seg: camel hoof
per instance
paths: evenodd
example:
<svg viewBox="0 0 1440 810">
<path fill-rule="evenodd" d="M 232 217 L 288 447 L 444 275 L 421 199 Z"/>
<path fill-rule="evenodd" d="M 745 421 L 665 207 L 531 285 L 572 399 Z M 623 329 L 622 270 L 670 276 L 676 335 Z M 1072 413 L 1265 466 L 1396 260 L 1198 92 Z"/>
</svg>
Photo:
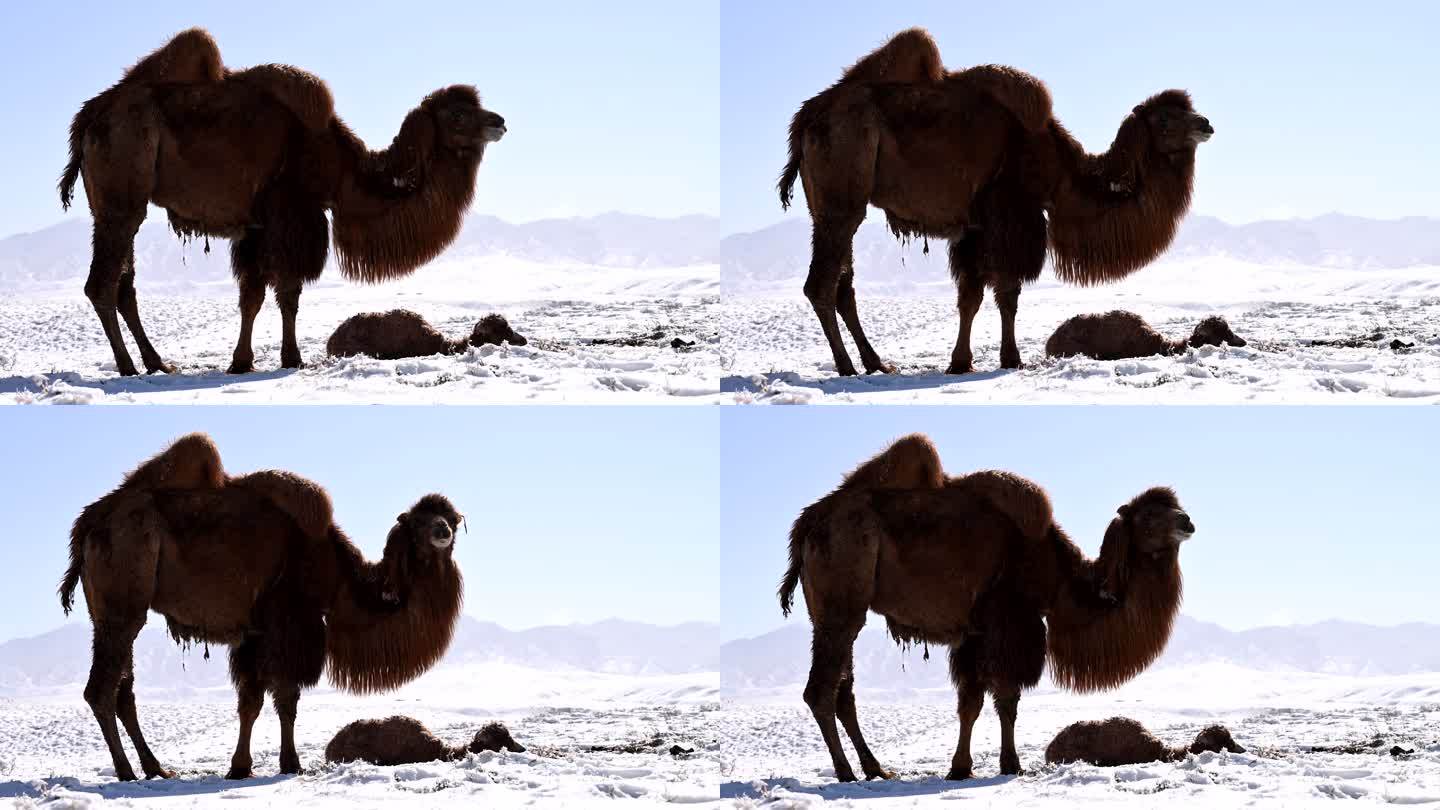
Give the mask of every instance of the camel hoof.
<svg viewBox="0 0 1440 810">
<path fill-rule="evenodd" d="M 968 769 L 967 770 L 952 769 L 945 777 L 947 781 L 963 781 L 973 779 L 974 777 L 973 771 Z"/>
<path fill-rule="evenodd" d="M 882 768 L 875 771 L 866 771 L 866 780 L 875 779 L 885 780 L 894 779 L 896 775 L 894 772 Z"/>
<path fill-rule="evenodd" d="M 882 362 L 872 367 L 867 365 L 866 369 L 866 374 L 874 373 L 893 374 L 896 370 L 895 366 L 889 363 Z"/>
<path fill-rule="evenodd" d="M 176 367 L 171 364 L 162 362 L 154 366 L 147 366 L 147 374 L 161 373 L 170 374 L 176 374 Z"/>
<path fill-rule="evenodd" d="M 959 365 L 952 363 L 946 370 L 945 374 L 952 375 L 962 375 L 974 373 L 976 370 L 973 364 Z"/>
<path fill-rule="evenodd" d="M 127 768 L 121 770 L 117 770 L 116 775 L 117 781 L 125 782 L 134 781 L 138 781 L 133 769 Z"/>
<path fill-rule="evenodd" d="M 240 769 L 233 766 L 227 773 L 225 777 L 228 780 L 242 780 L 252 778 L 253 772 L 251 768 Z"/>
<path fill-rule="evenodd" d="M 843 377 L 847 377 L 860 376 L 852 364 L 851 366 L 837 367 L 837 375 Z"/>
<path fill-rule="evenodd" d="M 302 359 L 297 355 L 293 357 L 288 357 L 282 356 L 282 360 L 281 367 L 288 369 L 295 369 L 303 367 Z"/>
<path fill-rule="evenodd" d="M 1025 368 L 1025 366 L 1021 360 L 1017 358 L 1013 359 L 1003 359 L 1002 357 L 1001 368 L 1009 370 L 1021 370 Z"/>
<path fill-rule="evenodd" d="M 126 365 L 121 365 L 117 367 L 119 375 L 123 377 L 138 376 L 139 372 L 133 364 Z"/>
<path fill-rule="evenodd" d="M 146 779 L 154 778 L 169 779 L 175 777 L 175 772 L 171 770 L 163 768 L 152 771 L 146 771 Z"/>
<path fill-rule="evenodd" d="M 236 361 L 232 363 L 227 370 L 227 374 L 237 375 L 250 373 L 254 371 L 253 361 L 244 363 Z"/>
</svg>

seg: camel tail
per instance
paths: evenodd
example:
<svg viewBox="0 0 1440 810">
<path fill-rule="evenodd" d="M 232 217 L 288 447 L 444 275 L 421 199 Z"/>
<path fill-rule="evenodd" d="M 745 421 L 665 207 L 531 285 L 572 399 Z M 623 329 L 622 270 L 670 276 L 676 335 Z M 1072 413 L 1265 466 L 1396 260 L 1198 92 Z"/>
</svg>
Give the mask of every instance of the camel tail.
<svg viewBox="0 0 1440 810">
<path fill-rule="evenodd" d="M 800 170 L 803 149 L 802 144 L 803 133 L 806 126 L 806 114 L 811 102 L 807 102 L 793 117 L 789 129 L 789 159 L 782 172 L 777 184 L 782 210 L 787 210 L 791 206 L 793 187 Z"/>
<path fill-rule="evenodd" d="M 823 499 L 803 510 L 792 526 L 789 539 L 789 562 L 788 567 L 777 591 L 783 616 L 788 617 L 792 609 L 794 592 L 799 584 L 803 573 L 803 557 L 806 542 L 818 532 L 822 531 L 821 507 L 827 500 Z"/>
<path fill-rule="evenodd" d="M 74 592 L 81 580 L 84 563 L 84 542 L 95 522 L 95 504 L 91 504 L 77 518 L 71 528 L 69 550 L 69 564 L 57 591 L 63 611 L 68 617 L 73 607 Z"/>
<path fill-rule="evenodd" d="M 69 133 L 69 160 L 57 185 L 63 209 L 68 211 L 73 199 L 73 190 L 82 169 L 83 143 L 85 135 L 95 118 L 97 103 L 101 97 L 97 96 L 84 104 L 71 121 Z"/>
</svg>

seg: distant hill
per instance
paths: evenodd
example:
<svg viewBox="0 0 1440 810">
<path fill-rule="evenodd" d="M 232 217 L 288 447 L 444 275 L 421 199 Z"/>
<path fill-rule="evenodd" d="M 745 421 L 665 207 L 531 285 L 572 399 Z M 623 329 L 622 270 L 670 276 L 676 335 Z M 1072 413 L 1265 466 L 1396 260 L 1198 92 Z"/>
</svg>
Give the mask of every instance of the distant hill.
<svg viewBox="0 0 1440 810">
<path fill-rule="evenodd" d="M 438 669 L 493 662 L 512 664 L 539 670 L 572 670 L 630 675 L 656 675 L 713 672 L 718 669 L 719 627 L 713 623 L 689 623 L 666 627 L 616 620 L 515 631 L 463 616 L 451 646 Z M 84 683 L 89 672 L 91 627 L 86 622 L 73 622 L 39 636 L 0 643 L 0 696 L 45 693 Z M 136 687 L 144 691 L 181 691 L 228 685 L 227 648 L 210 648 L 208 661 L 202 646 L 184 651 L 167 636 L 162 619 L 153 615 L 135 644 Z"/>
<path fill-rule="evenodd" d="M 1173 244 L 1161 261 L 1222 257 L 1266 265 L 1284 264 L 1351 269 L 1393 269 L 1440 265 L 1440 219 L 1420 217 L 1382 220 L 1332 214 L 1310 219 L 1281 220 L 1232 225 L 1213 217 L 1197 215 L 1186 217 Z M 760 230 L 726 236 L 720 243 L 722 289 L 730 292 L 753 292 L 776 288 L 799 288 L 808 269 L 811 225 L 805 217 L 794 217 Z M 920 240 L 905 248 L 887 230 L 882 216 L 873 211 L 855 237 L 854 252 L 857 285 L 902 293 L 949 280 L 944 242 L 932 242 L 927 256 Z"/>
<path fill-rule="evenodd" d="M 1155 666 L 1159 668 L 1185 667 L 1211 663 L 1226 663 L 1249 669 L 1351 675 L 1395 675 L 1440 671 L 1440 625 L 1417 623 L 1386 627 L 1339 621 L 1236 631 L 1181 615 L 1167 649 Z M 722 690 L 726 692 L 794 686 L 797 690 L 807 677 L 809 663 L 810 627 L 803 618 L 762 636 L 726 642 L 720 650 Z M 934 648 L 927 663 L 919 646 L 904 654 L 874 622 L 858 638 L 855 650 L 856 686 L 897 690 L 945 687 L 948 683 L 946 648 Z"/>
<path fill-rule="evenodd" d="M 470 215 L 455 242 L 443 256 L 448 260 L 507 255 L 536 262 L 645 269 L 685 267 L 718 262 L 719 222 L 717 217 L 696 215 L 673 218 L 657 218 L 611 212 L 593 217 L 542 220 L 514 225 L 492 216 Z M 82 284 L 89 268 L 91 222 L 79 216 L 36 232 L 0 238 L 0 289 L 18 291 Z M 228 242 L 211 239 L 207 254 L 204 240 L 183 242 L 170 231 L 163 215 L 153 211 L 136 238 L 137 281 L 141 286 L 189 285 L 230 279 Z"/>
</svg>

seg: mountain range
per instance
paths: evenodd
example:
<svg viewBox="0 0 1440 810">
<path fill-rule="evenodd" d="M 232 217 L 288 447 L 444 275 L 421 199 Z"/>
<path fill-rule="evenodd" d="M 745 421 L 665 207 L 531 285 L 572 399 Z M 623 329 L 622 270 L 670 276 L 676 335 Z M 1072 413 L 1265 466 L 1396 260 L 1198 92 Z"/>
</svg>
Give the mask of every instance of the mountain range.
<svg viewBox="0 0 1440 810">
<path fill-rule="evenodd" d="M 569 670 L 634 675 L 654 675 L 711 672 L 718 670 L 719 625 L 696 622 L 667 626 L 617 620 L 558 626 L 545 626 L 516 631 L 462 615 L 450 648 L 438 668 L 498 662 L 545 670 Z M 41 693 L 85 683 L 89 672 L 91 628 L 82 621 L 69 623 L 41 635 L 0 643 L 0 696 Z M 226 648 L 192 647 L 185 651 L 167 636 L 163 621 L 153 616 L 135 643 L 134 660 L 137 688 L 174 690 L 209 688 L 228 684 Z"/>
<path fill-rule="evenodd" d="M 589 217 L 540 220 L 516 225 L 491 216 L 472 214 L 466 219 L 457 238 L 444 255 L 444 260 L 462 260 L 504 255 L 538 263 L 631 268 L 674 268 L 717 263 L 720 221 L 714 216 L 694 215 L 663 219 L 615 212 Z M 83 284 L 90 262 L 90 220 L 74 216 L 52 227 L 0 239 L 0 289 L 21 290 Z M 143 286 L 196 284 L 230 280 L 228 243 L 221 240 L 184 242 L 171 232 L 162 213 L 153 210 L 135 238 L 137 282 Z"/>
<path fill-rule="evenodd" d="M 1421 217 L 1386 220 L 1331 214 L 1309 219 L 1273 220 L 1234 225 L 1210 216 L 1190 215 L 1183 221 L 1175 240 L 1161 261 L 1188 260 L 1219 257 L 1265 265 L 1287 264 L 1364 270 L 1440 266 L 1440 219 Z M 759 230 L 726 236 L 720 243 L 722 289 L 735 292 L 801 285 L 810 260 L 810 222 L 801 216 Z M 944 242 L 931 242 L 927 256 L 921 240 L 904 247 L 887 229 L 882 216 L 872 211 L 853 241 L 857 286 L 889 288 L 899 293 L 922 285 L 949 282 Z"/>
<path fill-rule="evenodd" d="M 1384 627 L 1341 621 L 1232 631 L 1215 624 L 1180 615 L 1170 642 L 1155 667 L 1176 668 L 1211 663 L 1225 663 L 1256 670 L 1306 672 L 1357 676 L 1392 675 L 1440 671 L 1440 625 L 1415 623 Z M 802 618 L 767 634 L 723 643 L 720 651 L 722 688 L 725 692 L 802 686 L 808 674 L 810 626 Z M 948 687 L 946 649 L 932 648 L 928 662 L 919 646 L 903 653 L 875 621 L 862 632 L 855 646 L 856 684 L 867 688 L 900 690 Z"/>
</svg>

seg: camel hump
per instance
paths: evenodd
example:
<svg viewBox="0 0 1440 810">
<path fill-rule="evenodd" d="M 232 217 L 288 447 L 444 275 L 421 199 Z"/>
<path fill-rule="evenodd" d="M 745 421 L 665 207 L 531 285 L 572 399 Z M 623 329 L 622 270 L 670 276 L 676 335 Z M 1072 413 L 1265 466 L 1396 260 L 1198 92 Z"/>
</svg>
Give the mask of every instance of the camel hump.
<svg viewBox="0 0 1440 810">
<path fill-rule="evenodd" d="M 856 62 L 843 72 L 840 83 L 908 83 L 941 82 L 946 76 L 938 47 L 928 31 L 918 26 L 897 33 L 881 46 Z"/>
<path fill-rule="evenodd" d="M 226 478 L 218 450 L 208 435 L 196 432 L 182 436 L 159 454 L 141 464 L 124 478 L 120 488 L 125 490 L 182 489 L 217 489 L 225 485 Z"/>
<path fill-rule="evenodd" d="M 205 29 L 196 27 L 178 33 L 165 45 L 138 61 L 124 73 L 121 83 L 174 84 L 218 83 L 224 79 L 225 73 L 217 43 Z"/>
<path fill-rule="evenodd" d="M 231 478 L 229 484 L 247 489 L 268 499 L 295 521 L 307 538 L 314 540 L 325 540 L 333 521 L 333 507 L 328 494 L 322 486 L 294 473 L 278 470 L 263 470 Z"/>
<path fill-rule="evenodd" d="M 333 97 L 326 83 L 318 77 L 304 70 L 284 64 L 264 64 L 231 73 L 231 78 L 257 87 L 293 112 L 308 131 L 323 132 L 327 130 L 335 116 Z"/>
<path fill-rule="evenodd" d="M 945 478 L 938 453 L 932 442 L 922 434 L 911 434 L 897 440 L 879 454 L 863 463 L 845 477 L 840 489 L 938 489 L 945 486 Z"/>
<path fill-rule="evenodd" d="M 1040 79 L 1023 71 L 1004 65 L 987 64 L 972 67 L 955 73 L 954 77 L 989 95 L 1013 114 L 1028 133 L 1043 133 L 1053 116 L 1053 103 L 1047 87 Z"/>
<path fill-rule="evenodd" d="M 1027 540 L 1040 540 L 1046 538 L 1053 523 L 1053 510 L 1047 494 L 1038 484 L 1013 473 L 995 470 L 985 470 L 954 478 L 947 485 L 951 487 L 962 488 L 986 499 L 1013 521 Z"/>
</svg>

